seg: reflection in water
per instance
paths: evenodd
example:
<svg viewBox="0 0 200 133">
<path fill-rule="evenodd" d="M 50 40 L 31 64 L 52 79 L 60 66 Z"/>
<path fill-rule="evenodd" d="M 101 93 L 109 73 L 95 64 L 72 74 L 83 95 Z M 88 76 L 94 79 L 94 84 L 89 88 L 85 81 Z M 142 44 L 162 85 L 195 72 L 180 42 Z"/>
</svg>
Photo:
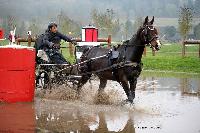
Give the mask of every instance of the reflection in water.
<svg viewBox="0 0 200 133">
<path fill-rule="evenodd" d="M 181 89 L 182 95 L 193 96 L 200 96 L 200 82 L 199 82 L 195 84 L 195 80 L 193 80 L 186 78 L 182 78 L 180 79 Z"/>
<path fill-rule="evenodd" d="M 16 103 L 11 104 L 0 104 L 0 133 L 22 133 L 20 132 L 29 133 L 34 133 L 35 131 L 35 111 L 34 107 L 32 103 L 28 103 L 24 104 L 20 103 Z"/>
<path fill-rule="evenodd" d="M 141 77 L 138 81 L 136 93 L 135 104 L 131 106 L 121 106 L 117 104 L 105 105 L 96 105 L 87 101 L 87 97 L 82 101 L 64 101 L 35 98 L 35 103 L 30 103 L 4 104 L 0 104 L 0 132 L 7 133 L 11 132 L 15 133 L 26 132 L 24 133 L 35 132 L 44 132 L 51 133 L 55 132 L 76 133 L 156 133 L 154 132 L 165 133 L 173 132 L 177 133 L 200 132 L 200 119 L 199 115 L 200 109 L 200 102 L 199 98 L 200 90 L 200 80 L 196 78 L 174 78 L 152 77 Z M 108 86 L 105 90 L 114 89 L 119 90 L 119 94 L 125 94 L 120 86 L 114 82 L 108 82 Z M 91 96 L 94 93 L 92 93 L 88 92 Z M 116 96 L 112 93 L 114 98 Z"/>
<path fill-rule="evenodd" d="M 67 112 L 63 110 L 60 107 L 60 103 L 57 103 L 57 108 L 53 108 L 48 106 L 49 104 L 50 106 L 52 101 L 45 101 L 44 106 L 39 99 L 36 103 L 46 107 L 48 108 L 43 108 L 37 109 L 36 122 L 37 120 L 37 131 L 40 132 L 49 132 L 47 131 L 56 132 L 61 132 L 88 133 L 135 133 L 135 129 L 132 117 L 129 116 L 131 115 L 127 112 L 116 110 L 112 111 L 112 112 L 108 111 L 104 111 L 101 109 L 97 107 L 99 109 L 91 111 L 90 112 L 90 108 L 84 108 L 68 107 Z M 80 104 L 77 106 L 81 106 Z"/>
<path fill-rule="evenodd" d="M 182 95 L 192 96 L 200 96 L 200 79 L 190 78 L 166 78 L 158 77 L 160 78 L 150 77 L 143 77 L 139 80 L 141 81 L 138 83 L 137 89 L 145 91 L 156 91 L 156 90 L 160 91 L 167 90 L 174 91 L 178 91 L 180 90 Z"/>
</svg>

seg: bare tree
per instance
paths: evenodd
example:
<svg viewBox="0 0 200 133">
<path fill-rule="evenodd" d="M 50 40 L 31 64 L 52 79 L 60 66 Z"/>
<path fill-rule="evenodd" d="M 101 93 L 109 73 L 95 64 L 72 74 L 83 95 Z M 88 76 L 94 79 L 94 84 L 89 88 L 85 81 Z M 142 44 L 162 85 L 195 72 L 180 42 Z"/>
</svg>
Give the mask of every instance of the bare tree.
<svg viewBox="0 0 200 133">
<path fill-rule="evenodd" d="M 58 21 L 59 29 L 62 33 L 66 34 L 70 34 L 69 33 L 73 36 L 74 36 L 78 37 L 80 34 L 80 27 L 81 27 L 78 23 L 71 19 L 66 15 L 65 15 L 63 11 L 62 10 L 58 16 L 57 15 Z"/>
<path fill-rule="evenodd" d="M 11 30 L 14 30 L 15 25 L 16 27 L 17 21 L 16 17 L 12 16 L 9 15 L 9 16 L 3 18 L 2 26 L 5 30 L 5 35 L 8 36 Z"/>
<path fill-rule="evenodd" d="M 140 27 L 141 25 L 142 27 L 143 22 L 143 18 L 139 16 L 137 17 L 136 17 L 134 22 L 133 25 L 133 31 L 136 32 Z"/>
<path fill-rule="evenodd" d="M 127 19 L 127 20 L 124 25 L 124 29 L 125 39 L 126 40 L 131 37 L 131 36 L 133 33 L 134 27 L 133 29 L 133 24 L 130 19 Z"/>
<path fill-rule="evenodd" d="M 36 36 L 40 34 L 41 32 L 41 26 L 39 22 L 39 21 L 34 18 L 35 19 L 32 19 L 29 25 L 28 30 L 30 30 L 32 32 L 32 36 Z"/>
<path fill-rule="evenodd" d="M 105 37 L 109 34 L 110 34 L 114 36 L 119 32 L 120 28 L 120 26 L 119 19 L 116 19 L 114 15 L 115 14 L 113 10 L 111 9 L 107 9 L 106 12 L 98 12 L 97 10 L 93 10 L 91 14 L 92 21 L 94 25 L 98 28 L 99 28 L 101 34 Z"/>
<path fill-rule="evenodd" d="M 179 30 L 180 34 L 182 37 L 182 39 L 187 39 L 188 34 L 190 30 L 192 27 L 193 14 L 193 10 L 194 9 L 184 6 L 180 8 L 179 21 L 178 19 L 179 26 Z"/>
</svg>

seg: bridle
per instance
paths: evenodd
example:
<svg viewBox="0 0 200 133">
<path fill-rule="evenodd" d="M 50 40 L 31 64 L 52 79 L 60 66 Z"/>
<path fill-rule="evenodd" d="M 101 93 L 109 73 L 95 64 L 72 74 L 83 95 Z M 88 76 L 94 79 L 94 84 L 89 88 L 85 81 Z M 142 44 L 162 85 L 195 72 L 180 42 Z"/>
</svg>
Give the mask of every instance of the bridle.
<svg viewBox="0 0 200 133">
<path fill-rule="evenodd" d="M 144 27 L 143 27 L 141 32 L 143 36 L 141 39 L 141 40 L 144 39 L 144 42 L 145 44 L 150 46 L 150 48 L 152 48 L 156 49 L 156 46 L 152 45 L 152 43 L 151 43 L 154 39 L 158 40 L 158 38 L 159 38 L 157 34 L 153 35 L 154 36 L 149 37 L 149 31 L 153 31 L 156 30 L 154 26 L 150 25 L 144 25 Z M 123 53 L 123 57 L 125 60 L 126 51 L 127 47 L 131 47 L 138 46 L 145 47 L 145 45 L 133 45 L 128 43 L 130 42 L 126 41 L 123 43 L 126 43 L 120 46 L 123 46 L 124 51 Z"/>
<path fill-rule="evenodd" d="M 155 27 L 151 25 L 144 25 L 142 32 L 144 36 L 144 40 L 145 44 L 150 46 L 150 48 L 154 47 L 156 47 L 151 44 L 151 43 L 155 38 L 157 40 L 159 38 L 157 34 L 153 35 L 154 36 L 149 37 L 149 33 L 148 35 L 149 31 L 154 31 L 155 29 Z"/>
</svg>

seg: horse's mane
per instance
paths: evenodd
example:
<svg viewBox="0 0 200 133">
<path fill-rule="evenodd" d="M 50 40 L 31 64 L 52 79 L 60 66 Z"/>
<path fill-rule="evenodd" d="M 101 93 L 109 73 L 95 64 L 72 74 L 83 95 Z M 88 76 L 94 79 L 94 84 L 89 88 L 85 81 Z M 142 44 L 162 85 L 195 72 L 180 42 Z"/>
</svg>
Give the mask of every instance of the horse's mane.
<svg viewBox="0 0 200 133">
<path fill-rule="evenodd" d="M 133 34 L 133 36 L 128 40 L 124 41 L 122 45 L 135 44 L 133 43 L 140 34 L 141 30 L 143 30 L 142 26 L 141 25 L 135 34 Z M 132 43 L 129 43 L 130 42 Z"/>
<path fill-rule="evenodd" d="M 127 41 L 123 41 L 122 45 L 127 45 L 128 44 L 130 40 L 125 40 Z"/>
</svg>

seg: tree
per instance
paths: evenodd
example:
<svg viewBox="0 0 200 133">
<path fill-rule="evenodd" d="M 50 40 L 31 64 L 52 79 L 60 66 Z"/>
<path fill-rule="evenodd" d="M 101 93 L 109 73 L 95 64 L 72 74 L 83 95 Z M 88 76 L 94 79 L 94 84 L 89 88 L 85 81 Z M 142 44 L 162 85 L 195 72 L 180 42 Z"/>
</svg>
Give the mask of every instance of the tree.
<svg viewBox="0 0 200 133">
<path fill-rule="evenodd" d="M 29 31 L 31 31 L 32 36 L 36 36 L 40 34 L 41 32 L 41 28 L 39 23 L 40 22 L 35 19 L 32 19 L 28 28 Z"/>
<path fill-rule="evenodd" d="M 16 18 L 12 16 L 8 16 L 4 18 L 3 17 L 3 22 L 2 26 L 5 30 L 5 35 L 8 36 L 11 30 L 14 30 L 14 28 L 16 25 Z"/>
<path fill-rule="evenodd" d="M 200 39 L 200 23 L 194 27 L 194 35 L 196 39 Z"/>
<path fill-rule="evenodd" d="M 143 21 L 142 17 L 136 17 L 133 25 L 133 32 L 136 32 L 140 27 L 141 25 L 142 27 Z"/>
<path fill-rule="evenodd" d="M 98 12 L 97 10 L 93 10 L 91 14 L 91 18 L 94 25 L 98 28 L 99 28 L 100 32 L 101 35 L 105 37 L 107 37 L 108 34 L 112 34 L 110 35 L 114 36 L 119 32 L 120 28 L 120 26 L 119 19 L 116 19 L 114 16 L 114 11 L 111 9 L 107 9 L 106 12 Z"/>
<path fill-rule="evenodd" d="M 130 37 L 133 33 L 134 28 L 133 27 L 133 23 L 129 20 L 131 19 L 127 19 L 127 20 L 124 25 L 124 29 L 125 37 L 126 41 L 129 37 L 130 39 Z"/>
<path fill-rule="evenodd" d="M 180 8 L 179 21 L 178 19 L 179 26 L 179 30 L 180 34 L 182 37 L 182 39 L 186 39 L 190 30 L 192 27 L 193 13 L 193 9 L 191 8 L 189 8 L 185 6 L 184 6 Z"/>
<path fill-rule="evenodd" d="M 73 35 L 73 36 L 77 36 L 77 38 L 80 34 L 80 25 L 71 19 L 67 16 L 65 15 L 63 11 L 62 10 L 58 16 L 57 15 L 58 19 L 58 25 L 59 31 L 60 31 L 65 34 L 69 34 L 69 33 Z"/>
<path fill-rule="evenodd" d="M 3 21 L 2 27 L 3 27 L 5 34 L 6 39 L 7 38 L 9 34 L 9 29 L 8 24 L 7 20 L 8 22 L 7 18 L 4 18 Z"/>
<path fill-rule="evenodd" d="M 26 35 L 27 30 L 25 24 L 25 22 L 23 20 L 21 24 L 17 29 L 17 34 L 21 37 Z"/>
</svg>

